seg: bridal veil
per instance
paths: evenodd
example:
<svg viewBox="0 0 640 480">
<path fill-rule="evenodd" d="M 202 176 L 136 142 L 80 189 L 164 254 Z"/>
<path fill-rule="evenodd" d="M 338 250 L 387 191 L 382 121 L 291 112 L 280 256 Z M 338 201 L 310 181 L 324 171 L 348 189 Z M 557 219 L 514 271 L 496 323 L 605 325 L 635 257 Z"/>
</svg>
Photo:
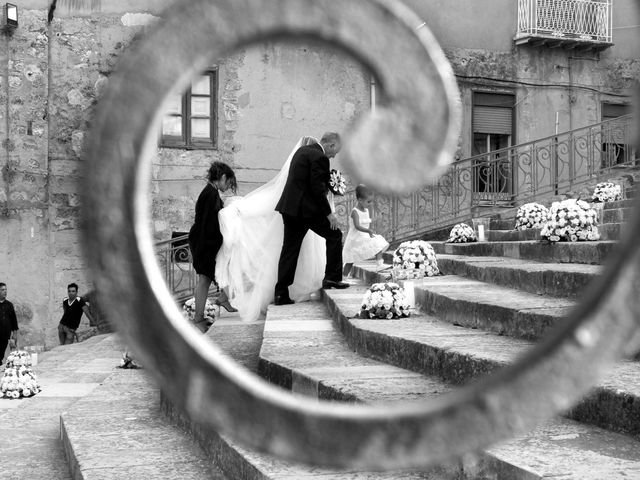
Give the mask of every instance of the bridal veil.
<svg viewBox="0 0 640 480">
<path fill-rule="evenodd" d="M 216 259 L 216 281 L 221 288 L 225 288 L 232 303 L 239 311 L 242 318 L 249 321 L 257 319 L 266 309 L 267 305 L 273 301 L 279 258 L 283 242 L 284 232 L 282 217 L 275 208 L 285 186 L 291 161 L 294 154 L 301 146 L 317 142 L 312 137 L 302 137 L 294 147 L 280 171 L 273 179 L 257 189 L 225 206 L 219 213 L 220 226 L 224 241 Z M 321 288 L 326 262 L 326 247 L 325 240 L 309 230 L 302 244 L 293 285 L 289 289 L 290 297 L 296 302 L 308 300 L 312 294 Z"/>
</svg>

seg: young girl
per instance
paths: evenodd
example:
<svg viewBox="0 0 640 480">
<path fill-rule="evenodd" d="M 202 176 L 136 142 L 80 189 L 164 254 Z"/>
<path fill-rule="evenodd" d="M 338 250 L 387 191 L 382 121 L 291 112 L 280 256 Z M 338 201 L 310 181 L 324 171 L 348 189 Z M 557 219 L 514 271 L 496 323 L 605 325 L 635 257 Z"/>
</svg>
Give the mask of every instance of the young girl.
<svg viewBox="0 0 640 480">
<path fill-rule="evenodd" d="M 382 236 L 374 234 L 370 227 L 371 221 L 368 208 L 371 204 L 373 195 L 370 189 L 361 183 L 355 190 L 357 203 L 356 207 L 352 210 L 349 221 L 349 230 L 343 248 L 344 276 L 350 275 L 353 263 L 375 257 L 380 264 L 382 258 L 382 254 L 388 249 L 389 244 Z"/>
<path fill-rule="evenodd" d="M 213 162 L 208 170 L 207 179 L 207 184 L 199 195 L 195 208 L 195 221 L 189 232 L 189 243 L 194 269 L 197 274 L 197 285 L 194 293 L 195 299 L 195 310 L 193 322 L 204 334 L 211 325 L 206 323 L 204 312 L 210 285 L 215 278 L 215 258 L 223 242 L 217 213 L 223 208 L 223 203 L 219 193 L 230 189 L 235 193 L 237 188 L 237 184 L 234 172 L 227 164 L 220 162 Z M 219 296 L 215 303 L 230 311 L 237 311 L 229 302 L 225 292 L 221 291 Z"/>
</svg>

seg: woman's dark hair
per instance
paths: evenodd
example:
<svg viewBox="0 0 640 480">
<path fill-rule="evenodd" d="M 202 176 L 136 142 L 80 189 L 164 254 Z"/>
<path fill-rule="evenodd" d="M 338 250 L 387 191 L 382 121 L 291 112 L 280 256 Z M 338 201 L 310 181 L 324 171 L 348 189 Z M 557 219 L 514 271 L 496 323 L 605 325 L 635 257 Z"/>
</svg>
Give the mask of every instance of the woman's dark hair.
<svg viewBox="0 0 640 480">
<path fill-rule="evenodd" d="M 359 184 L 356 188 L 355 190 L 355 194 L 357 199 L 361 199 L 372 195 L 372 191 L 370 188 L 363 184 Z"/>
<path fill-rule="evenodd" d="M 214 182 L 220 179 L 224 174 L 228 182 L 229 187 L 233 193 L 237 193 L 237 183 L 234 171 L 225 163 L 216 161 L 212 163 L 207 174 L 207 178 L 210 182 Z"/>
</svg>

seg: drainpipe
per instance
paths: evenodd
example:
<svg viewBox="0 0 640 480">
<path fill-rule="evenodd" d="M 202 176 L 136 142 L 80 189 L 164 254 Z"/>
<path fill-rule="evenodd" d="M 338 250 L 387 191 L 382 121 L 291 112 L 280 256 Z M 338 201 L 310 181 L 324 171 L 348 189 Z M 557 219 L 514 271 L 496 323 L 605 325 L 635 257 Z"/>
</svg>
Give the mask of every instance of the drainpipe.
<svg viewBox="0 0 640 480">
<path fill-rule="evenodd" d="M 10 51 L 9 47 L 9 33 L 2 35 L 4 47 L 4 51 L 6 52 L 6 61 L 2 66 L 2 80 L 5 87 L 5 100 L 6 98 L 4 117 L 5 115 L 5 136 L 3 140 L 6 162 L 3 168 L 4 172 L 5 188 L 6 202 L 2 213 L 7 217 L 9 216 L 10 204 L 10 155 L 10 110 L 9 106 L 10 102 L 9 73 Z"/>
</svg>

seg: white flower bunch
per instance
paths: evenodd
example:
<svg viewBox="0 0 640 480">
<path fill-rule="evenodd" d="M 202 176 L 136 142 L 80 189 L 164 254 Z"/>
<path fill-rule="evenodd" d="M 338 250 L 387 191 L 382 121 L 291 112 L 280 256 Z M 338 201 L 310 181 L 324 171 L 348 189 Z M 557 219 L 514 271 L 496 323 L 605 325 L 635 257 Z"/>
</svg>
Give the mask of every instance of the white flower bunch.
<svg viewBox="0 0 640 480">
<path fill-rule="evenodd" d="M 346 181 L 344 177 L 339 170 L 335 169 L 331 169 L 330 173 L 329 186 L 329 190 L 335 195 L 342 196 L 345 194 L 347 186 Z"/>
<path fill-rule="evenodd" d="M 40 388 L 35 375 L 29 367 L 22 365 L 18 366 L 6 367 L 4 374 L 0 382 L 0 398 L 4 397 L 17 399 L 23 397 L 29 397 L 38 393 Z"/>
<path fill-rule="evenodd" d="M 455 225 L 452 229 L 450 233 L 449 238 L 446 242 L 453 243 L 461 243 L 474 242 L 478 240 L 472 227 L 465 223 L 460 223 Z"/>
<path fill-rule="evenodd" d="M 549 219 L 549 210 L 544 206 L 538 203 L 533 202 L 525 204 L 518 208 L 516 215 L 515 230 L 537 229 L 542 229 Z"/>
<path fill-rule="evenodd" d="M 622 198 L 622 189 L 620 185 L 612 182 L 601 182 L 596 185 L 593 192 L 592 197 L 593 202 L 611 202 L 623 199 Z"/>
<path fill-rule="evenodd" d="M 186 301 L 183 306 L 183 314 L 188 320 L 192 322 L 194 318 L 195 314 L 195 297 L 193 297 Z M 206 301 L 204 315 L 205 319 L 208 319 L 213 322 L 215 320 L 216 312 L 216 306 L 207 299 Z"/>
<path fill-rule="evenodd" d="M 395 283 L 389 282 L 385 283 L 374 283 L 365 294 L 363 298 L 361 310 L 359 314 L 359 318 L 375 319 L 388 319 L 408 317 L 410 315 L 409 310 L 410 306 L 405 296 L 404 289 Z"/>
<path fill-rule="evenodd" d="M 402 242 L 399 247 L 394 251 L 393 258 L 393 274 L 395 279 L 400 279 L 421 278 L 439 275 L 439 271 L 435 252 L 433 248 L 428 242 L 420 240 Z"/>
<path fill-rule="evenodd" d="M 7 358 L 6 363 L 7 368 L 11 367 L 28 366 L 32 366 L 32 357 L 30 353 L 26 351 L 22 350 L 16 350 L 11 352 Z"/>
<path fill-rule="evenodd" d="M 550 217 L 549 221 L 543 228 L 540 235 L 551 242 L 568 241 L 574 242 L 579 241 L 591 241 L 598 240 L 600 237 L 597 227 L 597 213 L 595 209 L 591 208 L 587 202 L 580 200 L 572 199 L 568 199 L 560 202 L 554 202 L 550 209 Z"/>
</svg>

